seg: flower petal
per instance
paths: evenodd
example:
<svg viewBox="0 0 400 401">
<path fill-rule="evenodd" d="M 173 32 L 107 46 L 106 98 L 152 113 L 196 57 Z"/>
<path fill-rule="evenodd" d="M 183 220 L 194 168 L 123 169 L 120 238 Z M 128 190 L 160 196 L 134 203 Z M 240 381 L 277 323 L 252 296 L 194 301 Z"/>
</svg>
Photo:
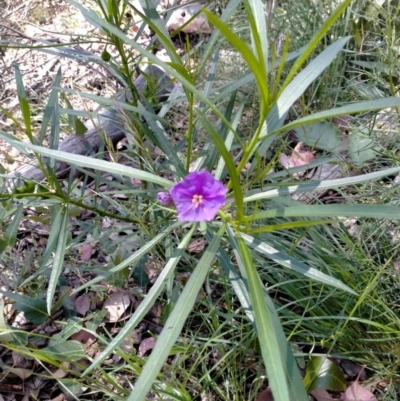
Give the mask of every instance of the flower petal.
<svg viewBox="0 0 400 401">
<path fill-rule="evenodd" d="M 220 182 L 213 177 L 209 172 L 203 170 L 199 172 L 193 172 L 189 174 L 180 182 L 174 185 L 174 187 L 169 191 L 177 209 L 179 221 L 191 221 L 195 222 L 208 221 L 214 219 L 219 210 L 223 205 L 226 199 L 227 188 Z"/>
</svg>

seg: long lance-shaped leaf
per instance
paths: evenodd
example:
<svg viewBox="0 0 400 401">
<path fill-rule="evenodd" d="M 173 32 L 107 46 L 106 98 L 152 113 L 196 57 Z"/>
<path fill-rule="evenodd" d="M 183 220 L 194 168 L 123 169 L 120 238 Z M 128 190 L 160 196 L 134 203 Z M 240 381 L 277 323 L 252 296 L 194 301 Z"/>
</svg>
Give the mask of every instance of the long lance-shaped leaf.
<svg viewBox="0 0 400 401">
<path fill-rule="evenodd" d="M 245 243 L 260 254 L 262 254 L 276 263 L 299 273 L 318 282 L 332 286 L 352 294 L 357 294 L 353 290 L 344 284 L 339 280 L 320 272 L 316 269 L 309 266 L 304 263 L 297 260 L 265 243 L 256 239 L 249 235 L 242 233 L 241 236 Z"/>
<path fill-rule="evenodd" d="M 202 121 L 216 148 L 217 148 L 225 162 L 228 171 L 230 176 L 230 180 L 234 194 L 238 217 L 239 220 L 242 220 L 243 216 L 243 194 L 238 175 L 237 175 L 235 166 L 232 155 L 229 152 L 225 145 L 224 141 L 218 134 L 210 123 L 205 115 L 202 111 L 198 110 L 199 115 Z"/>
<path fill-rule="evenodd" d="M 351 37 L 345 37 L 338 40 L 329 46 L 320 54 L 315 58 L 290 82 L 279 96 L 273 108 L 269 113 L 267 119 L 267 127 L 270 132 L 275 129 L 278 123 L 282 118 L 305 91 L 332 62 L 339 52 L 340 52 Z M 261 138 L 267 135 L 267 130 L 261 134 Z"/>
<path fill-rule="evenodd" d="M 287 381 L 289 386 L 290 400 L 302 399 L 307 400 L 305 396 L 304 386 L 297 365 L 285 336 L 279 317 L 273 303 L 266 290 L 264 288 L 264 297 L 276 335 L 279 344 L 279 348 L 285 355 L 283 359 L 286 363 Z M 225 273 L 229 279 L 236 294 L 246 314 L 255 328 L 254 315 L 251 306 L 249 290 L 244 281 L 240 276 L 235 266 L 230 262 L 230 258 L 221 247 L 219 251 L 221 255 L 220 261 Z M 232 231 L 228 229 L 231 235 L 232 235 Z"/>
<path fill-rule="evenodd" d="M 395 206 L 377 205 L 303 205 L 301 206 L 295 206 L 270 209 L 245 218 L 245 220 L 250 221 L 275 217 L 355 217 L 353 216 L 380 219 L 387 219 L 400 220 L 400 207 Z"/>
<path fill-rule="evenodd" d="M 281 132 L 290 130 L 302 125 L 343 115 L 353 114 L 390 108 L 400 107 L 400 97 L 388 97 L 388 98 L 365 101 L 347 105 L 316 113 L 310 115 L 296 120 L 274 130 L 269 133 L 268 136 L 273 136 Z"/>
<path fill-rule="evenodd" d="M 268 104 L 268 89 L 265 80 L 265 68 L 262 72 L 259 67 L 259 63 L 257 59 L 251 50 L 246 43 L 237 36 L 230 30 L 228 26 L 221 21 L 211 12 L 207 10 L 203 10 L 209 20 L 215 27 L 219 29 L 222 34 L 235 48 L 243 57 L 247 63 L 247 64 L 253 73 L 257 82 L 257 86 L 260 92 L 261 104 Z"/>
<path fill-rule="evenodd" d="M 268 381 L 272 391 L 275 401 L 281 401 L 291 400 L 286 373 L 286 363 L 281 352 L 275 329 L 272 323 L 270 312 L 266 306 L 262 286 L 252 259 L 251 253 L 241 237 L 240 233 L 234 233 L 229 226 L 228 231 L 230 241 L 235 250 L 235 255 L 242 266 L 249 291 L 254 319 L 254 323 L 258 337 L 263 360 L 267 370 Z"/>
<path fill-rule="evenodd" d="M 344 186 L 355 185 L 361 183 L 366 182 L 391 175 L 396 174 L 400 172 L 400 167 L 396 167 L 372 173 L 339 179 L 319 181 L 311 181 L 307 183 L 275 189 L 254 194 L 244 198 L 243 201 L 244 203 L 273 198 L 279 196 L 288 195 L 301 192 L 307 192 L 317 190 L 338 188 Z"/>
<path fill-rule="evenodd" d="M 57 245 L 54 256 L 52 265 L 51 274 L 49 281 L 46 297 L 47 309 L 48 314 L 51 315 L 52 308 L 52 304 L 58 281 L 63 267 L 66 245 L 69 233 L 68 220 L 68 214 L 67 209 L 63 207 L 60 214 L 60 222 L 61 224 L 57 227 L 58 231 L 58 236 Z"/>
<path fill-rule="evenodd" d="M 314 50 L 318 44 L 327 33 L 330 28 L 345 10 L 352 0 L 346 0 L 336 8 L 329 17 L 324 23 L 322 27 L 316 33 L 307 46 L 304 51 L 295 62 L 286 78 L 282 88 L 285 88 L 292 80 L 295 75 L 296 75 L 303 64 Z"/>
<path fill-rule="evenodd" d="M 25 124 L 25 132 L 31 142 L 35 140 L 32 133 L 31 120 L 31 113 L 24 86 L 21 73 L 19 68 L 17 64 L 14 65 L 15 71 L 15 76 L 17 89 L 17 93 L 20 106 L 22 114 Z"/>
<path fill-rule="evenodd" d="M 213 237 L 212 241 L 207 248 L 192 274 L 168 319 L 162 332 L 158 338 L 157 342 L 132 391 L 127 401 L 140 401 L 144 400 L 146 396 L 164 363 L 169 354 L 170 350 L 178 337 L 190 312 L 197 298 L 198 293 L 202 286 L 217 252 L 220 241 L 225 231 L 225 225 L 222 225 L 219 230 Z"/>
<path fill-rule="evenodd" d="M 146 314 L 154 304 L 157 298 L 165 287 L 165 283 L 173 273 L 175 268 L 188 244 L 197 226 L 198 225 L 194 225 L 185 236 L 163 269 L 161 273 L 147 295 L 138 307 L 128 322 L 116 337 L 110 342 L 106 348 L 96 359 L 91 366 L 88 367 L 83 373 L 84 376 L 94 369 L 96 369 L 107 356 L 120 345 L 123 341 L 142 320 Z"/>
<path fill-rule="evenodd" d="M 36 153 L 58 160 L 65 161 L 72 165 L 80 167 L 84 167 L 107 172 L 113 174 L 126 176 L 148 182 L 154 183 L 167 188 L 171 187 L 173 183 L 161 177 L 144 171 L 119 164 L 79 155 L 75 155 L 70 153 L 57 150 L 54 150 L 9 139 L 7 136 L 3 136 L 0 132 L 0 137 L 6 141 L 11 145 L 15 147 L 23 147 L 27 149 L 32 150 Z"/>
<path fill-rule="evenodd" d="M 267 90 L 269 99 L 268 77 L 267 62 L 269 57 L 268 54 L 269 47 L 268 36 L 264 11 L 265 6 L 261 0 L 245 0 L 244 4 L 246 8 L 248 21 L 251 29 L 251 35 L 252 39 L 253 51 L 257 56 L 260 71 L 264 74 L 264 81 L 263 83 Z"/>
</svg>

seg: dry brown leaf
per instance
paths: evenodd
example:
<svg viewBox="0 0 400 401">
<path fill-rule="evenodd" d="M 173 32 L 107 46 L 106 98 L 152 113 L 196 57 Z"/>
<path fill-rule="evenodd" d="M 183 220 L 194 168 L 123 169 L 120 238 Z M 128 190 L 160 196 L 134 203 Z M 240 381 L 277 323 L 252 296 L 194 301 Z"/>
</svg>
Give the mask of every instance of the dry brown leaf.
<svg viewBox="0 0 400 401">
<path fill-rule="evenodd" d="M 292 153 L 290 157 L 282 153 L 280 156 L 279 161 L 282 166 L 286 168 L 300 167 L 310 163 L 315 160 L 315 155 L 310 151 L 303 149 L 303 143 L 299 142 L 296 146 Z"/>
<path fill-rule="evenodd" d="M 372 394 L 372 392 L 362 387 L 358 382 L 359 381 L 355 381 L 352 385 L 350 385 L 340 398 L 341 401 L 377 401 L 376 397 Z"/>
<path fill-rule="evenodd" d="M 88 261 L 91 259 L 92 253 L 92 248 L 91 244 L 83 244 L 80 250 L 81 256 L 81 260 L 84 261 Z"/>
<path fill-rule="evenodd" d="M 60 368 L 54 369 L 52 372 L 53 376 L 57 378 L 61 379 L 67 376 L 69 372 L 65 371 L 70 369 L 70 363 L 63 361 L 60 366 Z M 65 370 L 61 368 L 65 368 L 67 370 Z"/>
<path fill-rule="evenodd" d="M 104 303 L 104 308 L 106 308 L 108 312 L 106 318 L 111 322 L 117 322 L 121 317 L 129 306 L 131 301 L 129 295 L 122 291 L 118 290 L 110 295 Z"/>
<path fill-rule="evenodd" d="M 148 337 L 142 341 L 139 347 L 138 354 L 139 357 L 143 357 L 148 351 L 153 349 L 156 343 L 156 338 L 152 337 Z"/>
<path fill-rule="evenodd" d="M 91 297 L 88 293 L 86 293 L 82 295 L 77 297 L 74 303 L 76 310 L 80 315 L 85 316 L 86 314 L 89 310 L 90 309 Z"/>
<path fill-rule="evenodd" d="M 364 370 L 364 366 L 363 368 L 359 373 L 356 379 L 352 385 L 350 385 L 340 398 L 341 401 L 377 401 L 376 397 L 373 394 L 373 393 L 360 385 L 359 382 L 360 377 Z"/>
<path fill-rule="evenodd" d="M 87 332 L 89 331 L 84 330 L 80 330 L 80 331 L 76 333 L 71 336 L 71 339 L 79 342 L 85 346 L 89 346 L 96 342 L 96 338 L 94 334 Z"/>
<path fill-rule="evenodd" d="M 203 238 L 198 238 L 200 239 L 196 239 L 189 244 L 187 248 L 189 252 L 195 254 L 200 253 L 203 251 L 204 251 L 206 244 L 206 240 Z"/>
<path fill-rule="evenodd" d="M 140 344 L 142 340 L 142 334 L 136 329 L 131 332 L 130 336 L 124 339 L 120 345 L 121 350 L 125 352 L 134 353 L 134 349 L 133 345 L 138 344 Z"/>
</svg>

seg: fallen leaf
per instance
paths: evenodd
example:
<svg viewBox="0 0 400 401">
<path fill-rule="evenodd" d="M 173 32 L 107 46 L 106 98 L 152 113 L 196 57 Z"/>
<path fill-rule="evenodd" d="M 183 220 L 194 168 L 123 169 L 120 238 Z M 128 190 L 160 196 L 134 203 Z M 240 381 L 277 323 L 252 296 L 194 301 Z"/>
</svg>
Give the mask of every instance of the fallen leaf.
<svg viewBox="0 0 400 401">
<path fill-rule="evenodd" d="M 87 293 L 77 297 L 74 304 L 76 309 L 76 310 L 80 315 L 85 316 L 88 311 L 89 311 L 90 307 L 91 298 L 89 294 Z"/>
<path fill-rule="evenodd" d="M 139 357 L 143 357 L 147 352 L 153 349 L 156 343 L 156 338 L 152 337 L 148 337 L 142 341 L 139 347 L 138 354 Z"/>
<path fill-rule="evenodd" d="M 287 155 L 283 154 L 280 155 L 279 161 L 283 167 L 287 168 L 300 167 L 308 164 L 315 160 L 315 156 L 311 151 L 301 150 L 299 151 L 293 151 L 292 155 L 289 158 Z"/>
<path fill-rule="evenodd" d="M 96 340 L 96 339 L 95 335 L 85 330 L 80 330 L 80 331 L 76 333 L 71 336 L 71 339 L 79 342 L 83 345 L 85 346 L 89 346 L 93 344 Z"/>
<path fill-rule="evenodd" d="M 92 252 L 92 248 L 91 244 L 83 244 L 80 250 L 81 256 L 81 260 L 84 261 L 89 261 L 91 258 Z"/>
<path fill-rule="evenodd" d="M 110 295 L 104 303 L 104 307 L 108 312 L 106 318 L 111 322 L 117 322 L 121 317 L 129 306 L 130 304 L 130 299 L 129 295 L 122 291 L 116 291 Z"/>
<path fill-rule="evenodd" d="M 205 249 L 206 241 L 204 238 L 198 238 L 200 239 L 196 239 L 189 244 L 187 248 L 190 253 L 196 254 L 201 252 Z"/>
<path fill-rule="evenodd" d="M 53 370 L 52 371 L 53 376 L 59 379 L 61 379 L 67 376 L 69 372 L 65 371 L 70 369 L 70 363 L 65 361 L 63 361 L 60 366 L 61 367 Z M 65 369 L 62 369 L 63 368 Z"/>
<path fill-rule="evenodd" d="M 364 366 L 363 368 L 359 373 L 356 379 L 353 384 L 350 385 L 347 389 L 342 395 L 340 399 L 342 401 L 377 401 L 376 397 L 374 396 L 372 392 L 363 387 L 359 384 L 359 379 L 364 370 Z"/>
<path fill-rule="evenodd" d="M 351 385 L 348 388 L 341 397 L 340 400 L 343 401 L 377 401 L 376 397 L 372 394 L 372 392 L 364 388 L 356 381 Z"/>
</svg>

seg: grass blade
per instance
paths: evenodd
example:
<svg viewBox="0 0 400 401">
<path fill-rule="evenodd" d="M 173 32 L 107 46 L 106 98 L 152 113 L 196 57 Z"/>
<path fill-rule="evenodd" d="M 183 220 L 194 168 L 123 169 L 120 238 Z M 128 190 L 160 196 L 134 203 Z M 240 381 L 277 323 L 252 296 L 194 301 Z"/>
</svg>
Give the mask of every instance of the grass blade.
<svg viewBox="0 0 400 401">
<path fill-rule="evenodd" d="M 173 345 L 180 334 L 187 317 L 191 310 L 196 300 L 198 294 L 208 273 L 209 268 L 215 257 L 221 239 L 225 230 L 225 225 L 222 225 L 217 233 L 213 236 L 213 240 L 208 246 L 193 272 L 182 293 L 175 307 L 166 322 L 163 330 L 157 340 L 157 342 L 132 391 L 127 401 L 140 401 L 144 400 L 159 372 Z"/>
</svg>

